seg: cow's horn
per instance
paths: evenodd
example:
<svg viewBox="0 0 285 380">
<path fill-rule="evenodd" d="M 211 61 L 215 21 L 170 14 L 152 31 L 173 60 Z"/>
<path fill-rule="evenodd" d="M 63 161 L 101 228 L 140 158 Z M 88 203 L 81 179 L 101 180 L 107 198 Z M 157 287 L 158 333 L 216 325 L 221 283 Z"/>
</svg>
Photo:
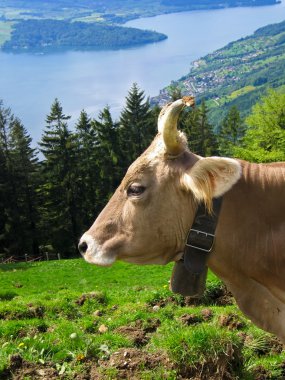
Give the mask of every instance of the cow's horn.
<svg viewBox="0 0 285 380">
<path fill-rule="evenodd" d="M 158 120 L 158 131 L 162 134 L 163 138 L 166 148 L 168 154 L 172 156 L 176 156 L 180 154 L 183 149 L 183 146 L 180 141 L 178 132 L 177 127 L 178 118 L 182 109 L 186 106 L 194 106 L 195 102 L 194 97 L 190 96 L 186 96 L 181 99 L 177 100 L 172 103 L 168 103 L 161 111 Z"/>
</svg>

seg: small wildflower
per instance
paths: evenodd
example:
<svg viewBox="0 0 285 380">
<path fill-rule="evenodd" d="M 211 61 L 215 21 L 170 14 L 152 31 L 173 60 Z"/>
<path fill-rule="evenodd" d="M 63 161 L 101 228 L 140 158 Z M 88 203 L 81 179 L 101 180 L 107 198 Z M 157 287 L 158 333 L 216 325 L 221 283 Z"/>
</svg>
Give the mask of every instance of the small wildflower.
<svg viewBox="0 0 285 380">
<path fill-rule="evenodd" d="M 86 358 L 85 357 L 83 354 L 79 354 L 76 356 L 76 360 L 78 361 L 82 361 Z"/>
</svg>

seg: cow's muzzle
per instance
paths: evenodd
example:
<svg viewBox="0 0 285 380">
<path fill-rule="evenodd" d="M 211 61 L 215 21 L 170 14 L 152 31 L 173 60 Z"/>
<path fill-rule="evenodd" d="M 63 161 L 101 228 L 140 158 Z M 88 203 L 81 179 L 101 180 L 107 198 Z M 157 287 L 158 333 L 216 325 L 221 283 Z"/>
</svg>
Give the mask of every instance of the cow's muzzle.
<svg viewBox="0 0 285 380">
<path fill-rule="evenodd" d="M 99 265 L 104 266 L 109 266 L 113 264 L 116 259 L 116 254 L 109 250 L 104 250 L 102 246 L 97 243 L 96 239 L 86 232 L 81 238 L 78 247 L 79 251 L 85 260 L 90 263 Z"/>
</svg>

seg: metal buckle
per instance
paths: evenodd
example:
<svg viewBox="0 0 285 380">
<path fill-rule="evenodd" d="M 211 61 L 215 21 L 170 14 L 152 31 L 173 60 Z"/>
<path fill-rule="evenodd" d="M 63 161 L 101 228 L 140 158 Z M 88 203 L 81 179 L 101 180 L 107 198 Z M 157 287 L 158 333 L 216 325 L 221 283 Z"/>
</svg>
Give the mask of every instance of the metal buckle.
<svg viewBox="0 0 285 380">
<path fill-rule="evenodd" d="M 213 248 L 215 235 L 199 230 L 194 229 L 190 229 L 187 239 L 186 246 L 189 247 L 205 252 L 210 253 Z M 197 235 L 202 234 L 207 238 L 209 238 L 212 240 L 208 241 L 207 240 L 207 244 L 209 241 L 210 245 L 209 248 L 205 248 L 189 243 L 189 240 L 191 232 L 193 232 Z"/>
</svg>

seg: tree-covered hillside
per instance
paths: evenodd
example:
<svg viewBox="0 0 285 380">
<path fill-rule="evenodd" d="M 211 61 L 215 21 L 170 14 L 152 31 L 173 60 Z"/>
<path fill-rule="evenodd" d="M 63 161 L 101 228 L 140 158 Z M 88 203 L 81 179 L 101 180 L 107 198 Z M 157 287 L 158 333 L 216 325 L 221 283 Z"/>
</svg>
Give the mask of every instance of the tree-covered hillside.
<svg viewBox="0 0 285 380">
<path fill-rule="evenodd" d="M 248 114 L 252 106 L 269 87 L 277 89 L 285 85 L 285 21 L 280 23 L 264 27 L 259 29 L 252 35 L 229 44 L 225 47 L 194 62 L 192 68 L 189 73 L 162 91 L 156 101 L 163 102 L 170 98 L 169 91 L 173 87 L 177 86 L 180 91 L 187 94 L 192 93 L 196 95 L 198 100 L 205 99 L 211 110 L 212 121 L 217 122 L 221 115 L 225 115 L 232 106 L 237 106 L 244 115 Z"/>
<path fill-rule="evenodd" d="M 45 50 L 59 48 L 68 48 L 73 47 L 82 49 L 87 48 L 119 48 L 129 46 L 134 46 L 147 43 L 160 41 L 168 37 L 160 33 L 132 28 L 127 28 L 119 26 L 106 25 L 95 23 L 72 22 L 55 20 L 26 20 L 18 23 L 15 26 L 10 40 L 4 43 L 2 48 L 4 51 L 39 50 Z"/>
</svg>

